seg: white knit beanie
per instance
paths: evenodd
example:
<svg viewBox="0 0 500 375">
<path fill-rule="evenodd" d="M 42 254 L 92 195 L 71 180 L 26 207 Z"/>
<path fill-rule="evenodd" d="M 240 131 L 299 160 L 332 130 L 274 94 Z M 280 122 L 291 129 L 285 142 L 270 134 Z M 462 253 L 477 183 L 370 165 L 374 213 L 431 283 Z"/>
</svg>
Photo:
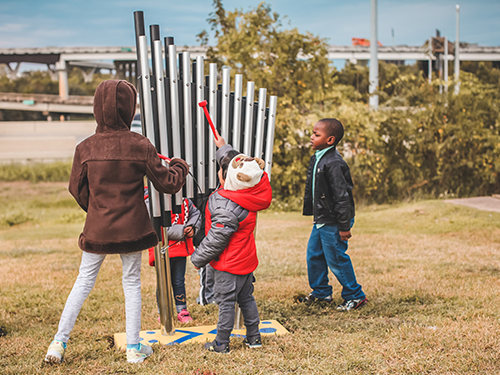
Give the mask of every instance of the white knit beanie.
<svg viewBox="0 0 500 375">
<path fill-rule="evenodd" d="M 241 154 L 234 157 L 229 164 L 226 178 L 224 186 L 224 189 L 234 191 L 241 190 L 253 187 L 259 183 L 263 174 L 264 161 L 262 159 L 249 157 L 245 155 Z"/>
</svg>

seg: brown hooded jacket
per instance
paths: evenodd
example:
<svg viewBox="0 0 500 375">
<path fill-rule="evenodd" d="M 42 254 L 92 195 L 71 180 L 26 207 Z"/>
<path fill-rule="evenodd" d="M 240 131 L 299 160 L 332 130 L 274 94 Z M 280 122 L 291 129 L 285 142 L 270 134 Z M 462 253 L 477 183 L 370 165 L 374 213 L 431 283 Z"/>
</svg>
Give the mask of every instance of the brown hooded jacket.
<svg viewBox="0 0 500 375">
<path fill-rule="evenodd" d="M 168 169 L 163 166 L 155 148 L 148 139 L 143 136 L 130 131 L 130 126 L 135 113 L 137 93 L 133 85 L 125 81 L 109 80 L 101 83 L 96 90 L 94 100 L 94 114 L 97 124 L 96 133 L 82 142 L 76 147 L 70 179 L 69 190 L 83 210 L 88 212 L 84 228 L 79 240 L 79 245 L 82 250 L 93 253 L 109 254 L 114 253 L 127 253 L 143 250 L 156 245 L 159 240 L 151 223 L 144 201 L 144 190 L 143 179 L 146 174 L 157 190 L 163 193 L 173 194 L 180 190 L 184 183 L 189 169 L 185 161 L 173 158 Z"/>
</svg>

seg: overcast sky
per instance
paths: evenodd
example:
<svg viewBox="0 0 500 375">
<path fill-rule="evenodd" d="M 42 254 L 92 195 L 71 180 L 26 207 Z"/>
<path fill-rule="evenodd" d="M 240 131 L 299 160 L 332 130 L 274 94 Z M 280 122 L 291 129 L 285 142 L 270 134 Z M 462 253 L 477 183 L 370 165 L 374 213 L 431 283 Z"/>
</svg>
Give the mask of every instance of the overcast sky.
<svg viewBox="0 0 500 375">
<path fill-rule="evenodd" d="M 210 0 L 19 0 L 0 0 L 0 48 L 20 47 L 71 46 L 131 46 L 135 45 L 133 19 L 133 11 L 144 10 L 146 25 L 159 24 L 162 36 L 174 36 L 176 45 L 196 45 L 196 34 L 209 27 L 206 20 L 213 8 Z M 421 45 L 438 29 L 451 40 L 455 41 L 455 5 L 460 3 L 460 40 L 481 45 L 500 46 L 500 0 L 378 0 L 379 26 L 379 40 L 385 45 L 392 45 L 392 28 L 395 35 L 395 44 Z M 329 44 L 350 45 L 352 37 L 370 38 L 370 0 L 270 0 L 266 2 L 283 18 L 285 28 L 298 28 L 300 32 L 308 31 L 328 40 Z M 242 9 L 248 10 L 258 5 L 260 0 L 224 0 L 226 10 Z"/>
</svg>

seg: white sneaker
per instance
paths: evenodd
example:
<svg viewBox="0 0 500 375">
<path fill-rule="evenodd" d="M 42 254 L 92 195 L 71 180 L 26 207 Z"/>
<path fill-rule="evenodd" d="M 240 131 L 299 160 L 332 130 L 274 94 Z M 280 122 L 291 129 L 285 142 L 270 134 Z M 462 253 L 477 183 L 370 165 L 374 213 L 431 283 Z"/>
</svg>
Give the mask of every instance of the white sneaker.
<svg viewBox="0 0 500 375">
<path fill-rule="evenodd" d="M 139 344 L 139 349 L 127 349 L 127 362 L 130 363 L 140 363 L 142 362 L 153 353 L 153 349 L 149 346 L 141 344 Z"/>
<path fill-rule="evenodd" d="M 52 364 L 60 364 L 63 360 L 66 347 L 65 343 L 59 340 L 53 340 L 49 346 L 47 353 L 45 357 L 45 362 Z"/>
</svg>

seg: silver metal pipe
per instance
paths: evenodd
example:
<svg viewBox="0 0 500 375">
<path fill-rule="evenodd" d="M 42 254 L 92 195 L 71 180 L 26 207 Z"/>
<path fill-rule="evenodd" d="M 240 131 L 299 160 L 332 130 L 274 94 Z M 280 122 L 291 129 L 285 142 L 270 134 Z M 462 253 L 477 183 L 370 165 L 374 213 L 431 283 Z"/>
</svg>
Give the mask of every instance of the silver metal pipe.
<svg viewBox="0 0 500 375">
<path fill-rule="evenodd" d="M 237 73 L 235 76 L 234 104 L 233 123 L 233 134 L 232 145 L 236 150 L 240 151 L 241 135 L 241 121 L 242 99 L 242 95 L 243 75 Z"/>
<path fill-rule="evenodd" d="M 165 256 L 163 251 L 168 243 L 167 231 L 165 227 L 155 228 L 160 230 L 162 241 L 155 248 L 155 268 L 157 275 L 157 291 L 161 330 L 161 335 L 172 335 L 175 331 L 173 323 L 175 314 L 173 314 L 174 302 L 172 296 L 172 285 L 167 282 L 171 279 L 170 272 L 168 254 Z M 161 42 L 159 38 L 159 26 L 155 25 L 150 27 L 152 42 L 151 48 L 155 81 L 156 95 L 157 121 L 154 125 L 159 128 L 152 135 L 158 134 L 160 138 L 157 143 L 157 150 L 168 156 L 167 121 L 164 81 L 163 54 Z M 164 204 L 163 208 L 165 217 L 170 216 L 171 200 L 169 195 L 165 195 Z M 154 191 L 154 187 L 150 184 L 150 191 Z M 161 224 L 158 219 L 156 225 Z"/>
<path fill-rule="evenodd" d="M 215 126 L 217 122 L 217 63 L 210 63 L 209 68 L 209 114 Z M 208 143 L 209 151 L 209 189 L 215 189 L 217 184 L 216 173 L 216 147 L 214 142 L 211 138 Z"/>
<path fill-rule="evenodd" d="M 171 117 L 173 153 L 173 157 L 181 158 L 181 150 L 180 127 L 180 117 L 178 84 L 177 61 L 176 45 L 168 45 L 169 65 L 170 96 L 171 104 Z M 176 205 L 182 205 L 182 191 L 179 191 L 175 196 Z"/>
<path fill-rule="evenodd" d="M 167 122 L 166 102 L 165 95 L 165 89 L 163 63 L 163 54 L 161 40 L 154 40 L 153 45 L 154 51 L 153 55 L 155 60 L 155 71 L 154 73 L 156 82 L 158 115 L 158 121 L 160 141 L 160 148 L 159 152 L 165 156 L 169 155 L 168 145 Z M 164 211 L 171 211 L 171 198 L 169 194 L 164 194 Z M 168 166 L 165 160 L 161 162 L 166 166 Z"/>
<path fill-rule="evenodd" d="M 265 166 L 265 170 L 268 175 L 270 181 L 271 179 L 271 172 L 272 166 L 273 152 L 275 129 L 276 118 L 277 104 L 277 96 L 270 96 L 269 109 L 269 114 L 267 131 L 266 136 L 266 148 L 264 156 Z"/>
<path fill-rule="evenodd" d="M 191 78 L 191 61 L 189 52 L 183 52 L 183 57 L 182 61 L 183 67 L 183 75 L 182 79 L 183 83 L 184 124 L 184 131 L 185 159 L 191 170 L 193 164 L 193 145 L 192 122 L 192 111 Z M 194 198 L 194 186 L 192 176 L 188 175 L 186 178 L 186 194 L 188 198 Z"/>
<path fill-rule="evenodd" d="M 230 69 L 226 67 L 222 69 L 222 92 L 221 115 L 221 136 L 229 143 L 229 115 L 230 93 Z"/>
<path fill-rule="evenodd" d="M 460 15 L 460 7 L 457 3 L 456 8 L 456 33 L 455 48 L 454 65 L 455 87 L 454 94 L 458 94 L 460 90 L 460 52 L 459 31 L 460 19 L 459 21 Z"/>
<path fill-rule="evenodd" d="M 196 105 L 196 113 L 197 117 L 196 121 L 197 127 L 197 175 L 198 185 L 203 195 L 205 192 L 205 167 L 206 163 L 205 158 L 205 127 L 204 112 L 202 107 Z M 204 56 L 197 56 L 196 63 L 196 102 L 199 103 L 204 100 Z"/>
<path fill-rule="evenodd" d="M 240 308 L 238 303 L 236 303 L 235 306 L 235 316 L 233 329 L 243 329 L 245 328 L 244 324 L 244 320 L 241 308 Z"/>
<path fill-rule="evenodd" d="M 152 101 L 150 88 L 151 88 L 150 82 L 148 53 L 147 40 L 145 35 L 138 36 L 140 66 L 141 70 L 140 75 L 142 90 L 141 100 L 142 99 L 144 113 L 142 114 L 146 130 L 146 136 L 154 146 L 155 143 L 154 123 Z M 160 198 L 159 193 L 156 189 L 151 188 L 149 193 L 150 195 L 152 210 L 152 216 L 156 218 L 161 217 Z"/>
<path fill-rule="evenodd" d="M 448 39 L 446 36 L 444 39 L 444 76 L 445 88 L 445 92 L 448 92 Z"/>
<path fill-rule="evenodd" d="M 446 35 L 444 38 L 444 79 L 445 91 L 448 92 L 448 38 Z"/>
<path fill-rule="evenodd" d="M 369 91 L 370 95 L 369 100 L 370 107 L 375 110 L 378 108 L 379 102 L 379 98 L 376 92 L 378 90 L 379 82 L 378 43 L 378 19 L 377 0 L 371 0 L 371 26 L 370 49 L 370 58 L 369 81 Z"/>
<path fill-rule="evenodd" d="M 265 117 L 266 101 L 266 97 L 267 89 L 261 87 L 259 90 L 258 111 L 257 116 L 256 129 L 255 146 L 253 156 L 261 158 L 264 156 L 262 154 L 263 150 L 264 124 Z"/>
<path fill-rule="evenodd" d="M 171 335 L 175 334 L 174 319 L 176 315 L 174 311 L 174 304 L 173 290 L 171 280 L 171 274 L 169 257 L 168 252 L 168 239 L 167 228 L 162 228 L 163 232 L 163 240 L 155 248 L 155 267 L 157 275 L 157 287 L 158 291 L 164 290 L 164 293 L 158 293 L 158 301 L 160 313 L 161 335 Z"/>
<path fill-rule="evenodd" d="M 246 108 L 245 115 L 245 133 L 243 153 L 248 156 L 252 156 L 251 155 L 252 135 L 250 134 L 252 130 L 253 115 L 254 101 L 254 94 L 255 82 L 247 82 Z"/>
<path fill-rule="evenodd" d="M 432 36 L 429 40 L 429 54 L 428 71 L 429 69 L 428 78 L 428 83 L 431 84 L 432 82 L 432 60 L 433 62 L 432 55 L 433 57 L 432 50 Z"/>
</svg>

